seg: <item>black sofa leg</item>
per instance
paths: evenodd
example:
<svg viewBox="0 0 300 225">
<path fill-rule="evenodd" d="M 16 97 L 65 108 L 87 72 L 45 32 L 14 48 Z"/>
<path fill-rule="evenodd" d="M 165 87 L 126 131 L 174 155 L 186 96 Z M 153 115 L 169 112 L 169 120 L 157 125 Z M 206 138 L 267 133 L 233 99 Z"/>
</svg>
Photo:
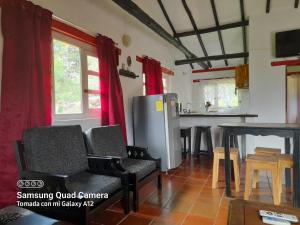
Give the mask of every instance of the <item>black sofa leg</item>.
<svg viewBox="0 0 300 225">
<path fill-rule="evenodd" d="M 159 174 L 157 178 L 157 188 L 158 190 L 162 190 L 162 181 L 161 174 Z"/>
<path fill-rule="evenodd" d="M 129 193 L 128 189 L 125 188 L 123 192 L 122 207 L 123 205 L 124 214 L 128 215 L 127 214 L 129 213 L 130 209 Z"/>
<path fill-rule="evenodd" d="M 133 192 L 133 209 L 136 213 L 139 209 L 139 193 L 137 185 L 135 185 Z"/>
</svg>

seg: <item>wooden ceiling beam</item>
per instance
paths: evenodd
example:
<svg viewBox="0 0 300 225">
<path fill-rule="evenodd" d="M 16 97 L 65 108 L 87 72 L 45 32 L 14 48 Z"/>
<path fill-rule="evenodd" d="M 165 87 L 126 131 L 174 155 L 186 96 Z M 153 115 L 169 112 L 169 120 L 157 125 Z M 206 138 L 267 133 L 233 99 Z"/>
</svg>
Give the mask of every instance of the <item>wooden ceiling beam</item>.
<svg viewBox="0 0 300 225">
<path fill-rule="evenodd" d="M 243 51 L 246 52 L 247 52 L 247 45 L 246 30 L 246 26 L 242 26 L 243 40 Z M 245 19 L 245 15 L 244 0 L 240 0 L 240 4 L 241 18 L 243 22 L 247 21 Z M 244 57 L 244 64 L 247 64 L 248 62 L 248 57 Z"/>
<path fill-rule="evenodd" d="M 173 24 L 170 19 L 168 14 L 162 2 L 162 0 L 157 0 L 160 7 L 163 13 L 165 18 L 167 21 L 173 33 L 173 35 L 174 37 L 176 33 L 177 33 Z M 181 38 L 175 38 L 177 39 L 179 43 L 183 45 L 180 39 Z M 190 64 L 191 69 L 195 69 L 194 68 L 193 64 Z M 186 55 L 185 55 L 187 59 L 190 58 Z"/>
<path fill-rule="evenodd" d="M 205 57 L 201 57 L 192 59 L 176 60 L 175 63 L 175 65 L 182 65 L 191 63 L 195 63 L 199 61 L 214 61 L 227 59 L 240 58 L 249 57 L 249 53 L 247 52 L 241 52 L 243 53 L 238 53 L 222 55 L 217 55 Z"/>
<path fill-rule="evenodd" d="M 131 0 L 111 0 L 114 2 L 124 10 L 137 19 L 149 28 L 155 32 L 161 37 L 163 38 L 169 43 L 175 47 L 179 50 L 185 55 L 192 59 L 198 57 L 190 51 L 177 40 L 170 34 L 160 25 L 152 18 L 140 8 Z M 204 69 L 208 68 L 207 64 L 202 61 L 196 61 L 199 62 Z"/>
<path fill-rule="evenodd" d="M 215 22 L 217 27 L 219 27 L 220 26 L 217 12 L 215 4 L 215 1 L 214 0 L 210 0 L 213 13 Z M 222 34 L 220 30 L 216 31 L 218 32 L 218 37 L 222 53 L 224 55 L 226 54 L 225 51 L 223 39 Z M 227 67 L 228 65 L 228 60 L 226 59 L 224 59 L 224 62 Z"/>
<path fill-rule="evenodd" d="M 182 3 L 185 10 L 189 18 L 195 32 L 199 31 L 198 30 L 198 28 L 195 21 L 189 8 L 186 2 L 186 0 L 182 0 Z M 208 54 L 205 47 L 202 39 L 200 34 L 196 34 L 198 40 L 204 55 L 206 56 L 204 57 L 208 57 Z M 209 60 L 208 59 L 207 63 L 209 67 L 213 67 L 212 66 Z"/>
<path fill-rule="evenodd" d="M 270 13 L 271 1 L 272 0 L 266 0 L 266 13 Z"/>
<path fill-rule="evenodd" d="M 244 27 L 249 25 L 249 21 L 247 20 L 243 21 L 242 21 L 231 23 L 220 25 L 218 28 L 217 26 L 201 29 L 196 30 L 198 31 L 193 30 L 191 31 L 181 32 L 174 35 L 175 38 L 181 37 L 185 37 L 199 34 L 203 34 L 208 33 L 215 32 L 219 30 L 221 31 L 222 30 L 231 29 L 235 28 Z"/>
</svg>

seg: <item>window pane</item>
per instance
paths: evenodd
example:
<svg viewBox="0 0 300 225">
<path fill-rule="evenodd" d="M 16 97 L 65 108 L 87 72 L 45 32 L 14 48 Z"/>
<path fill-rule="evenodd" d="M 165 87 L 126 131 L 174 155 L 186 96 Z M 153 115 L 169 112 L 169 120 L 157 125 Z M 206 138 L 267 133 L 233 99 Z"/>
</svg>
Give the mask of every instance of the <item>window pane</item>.
<svg viewBox="0 0 300 225">
<path fill-rule="evenodd" d="M 204 98 L 205 100 L 204 105 L 206 102 L 210 102 L 213 107 L 215 104 L 215 85 L 206 85 L 204 88 Z"/>
<path fill-rule="evenodd" d="M 99 65 L 98 58 L 96 57 L 91 56 L 87 56 L 88 68 L 88 70 L 92 71 L 99 72 Z"/>
<path fill-rule="evenodd" d="M 100 107 L 100 95 L 98 94 L 90 94 L 88 95 L 89 109 L 99 109 Z"/>
<path fill-rule="evenodd" d="M 80 50 L 78 47 L 53 39 L 54 65 L 54 88 L 55 110 L 55 114 L 75 114 L 82 113 L 82 94 L 81 73 L 80 54 Z"/>
<path fill-rule="evenodd" d="M 218 91 L 218 105 L 220 108 L 237 107 L 238 105 L 238 97 L 235 93 L 235 85 L 232 81 L 231 83 L 222 83 L 217 85 Z"/>
<path fill-rule="evenodd" d="M 99 77 L 97 76 L 92 75 L 88 75 L 88 89 L 91 90 L 95 90 L 99 91 Z"/>
</svg>

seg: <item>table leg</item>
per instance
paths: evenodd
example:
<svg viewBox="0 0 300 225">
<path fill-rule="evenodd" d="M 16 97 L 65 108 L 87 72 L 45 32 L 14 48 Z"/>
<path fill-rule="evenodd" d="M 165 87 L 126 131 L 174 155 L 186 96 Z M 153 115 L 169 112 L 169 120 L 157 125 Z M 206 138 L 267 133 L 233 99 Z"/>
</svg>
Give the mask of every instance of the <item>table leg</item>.
<svg viewBox="0 0 300 225">
<path fill-rule="evenodd" d="M 294 144 L 293 155 L 294 165 L 293 176 L 294 186 L 293 190 L 294 196 L 294 207 L 300 208 L 300 168 L 300 144 L 299 135 L 300 135 L 299 131 L 294 131 L 294 138 L 293 136 Z"/>
<path fill-rule="evenodd" d="M 290 187 L 291 185 L 291 173 L 290 169 L 285 169 L 285 185 L 286 187 Z M 290 150 L 290 138 L 285 138 L 285 154 L 289 154 L 291 153 Z"/>
<path fill-rule="evenodd" d="M 242 159 L 245 159 L 246 157 L 246 135 L 241 135 L 241 151 Z"/>
<path fill-rule="evenodd" d="M 229 141 L 230 137 L 229 133 L 225 127 L 224 132 L 224 142 L 225 160 L 225 172 L 226 190 L 226 195 L 227 197 L 231 197 L 231 171 L 230 154 Z"/>
<path fill-rule="evenodd" d="M 189 132 L 188 141 L 189 145 L 189 149 L 190 157 L 192 156 L 192 151 L 191 142 L 192 144 L 191 140 L 191 136 L 192 134 L 191 133 L 191 129 Z"/>
</svg>

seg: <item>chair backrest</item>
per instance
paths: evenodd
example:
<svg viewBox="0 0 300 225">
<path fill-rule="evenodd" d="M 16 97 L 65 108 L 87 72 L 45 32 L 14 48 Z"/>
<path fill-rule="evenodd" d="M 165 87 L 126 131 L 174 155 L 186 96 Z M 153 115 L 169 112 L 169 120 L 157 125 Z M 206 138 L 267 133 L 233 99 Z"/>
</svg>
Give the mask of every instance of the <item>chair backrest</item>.
<svg viewBox="0 0 300 225">
<path fill-rule="evenodd" d="M 88 163 L 86 155 L 86 151 L 81 127 L 78 125 L 74 126 L 58 126 L 35 128 L 26 130 L 23 137 L 24 143 L 24 150 L 27 167 L 30 170 L 40 172 L 70 175 L 88 169 Z"/>
<path fill-rule="evenodd" d="M 85 132 L 86 138 L 86 142 L 88 150 L 88 152 L 95 155 L 104 156 L 112 156 L 125 158 L 127 155 L 126 147 L 123 141 L 122 133 L 121 129 L 119 125 L 116 125 L 112 126 L 105 126 L 101 127 L 93 128 L 90 129 Z"/>
</svg>

